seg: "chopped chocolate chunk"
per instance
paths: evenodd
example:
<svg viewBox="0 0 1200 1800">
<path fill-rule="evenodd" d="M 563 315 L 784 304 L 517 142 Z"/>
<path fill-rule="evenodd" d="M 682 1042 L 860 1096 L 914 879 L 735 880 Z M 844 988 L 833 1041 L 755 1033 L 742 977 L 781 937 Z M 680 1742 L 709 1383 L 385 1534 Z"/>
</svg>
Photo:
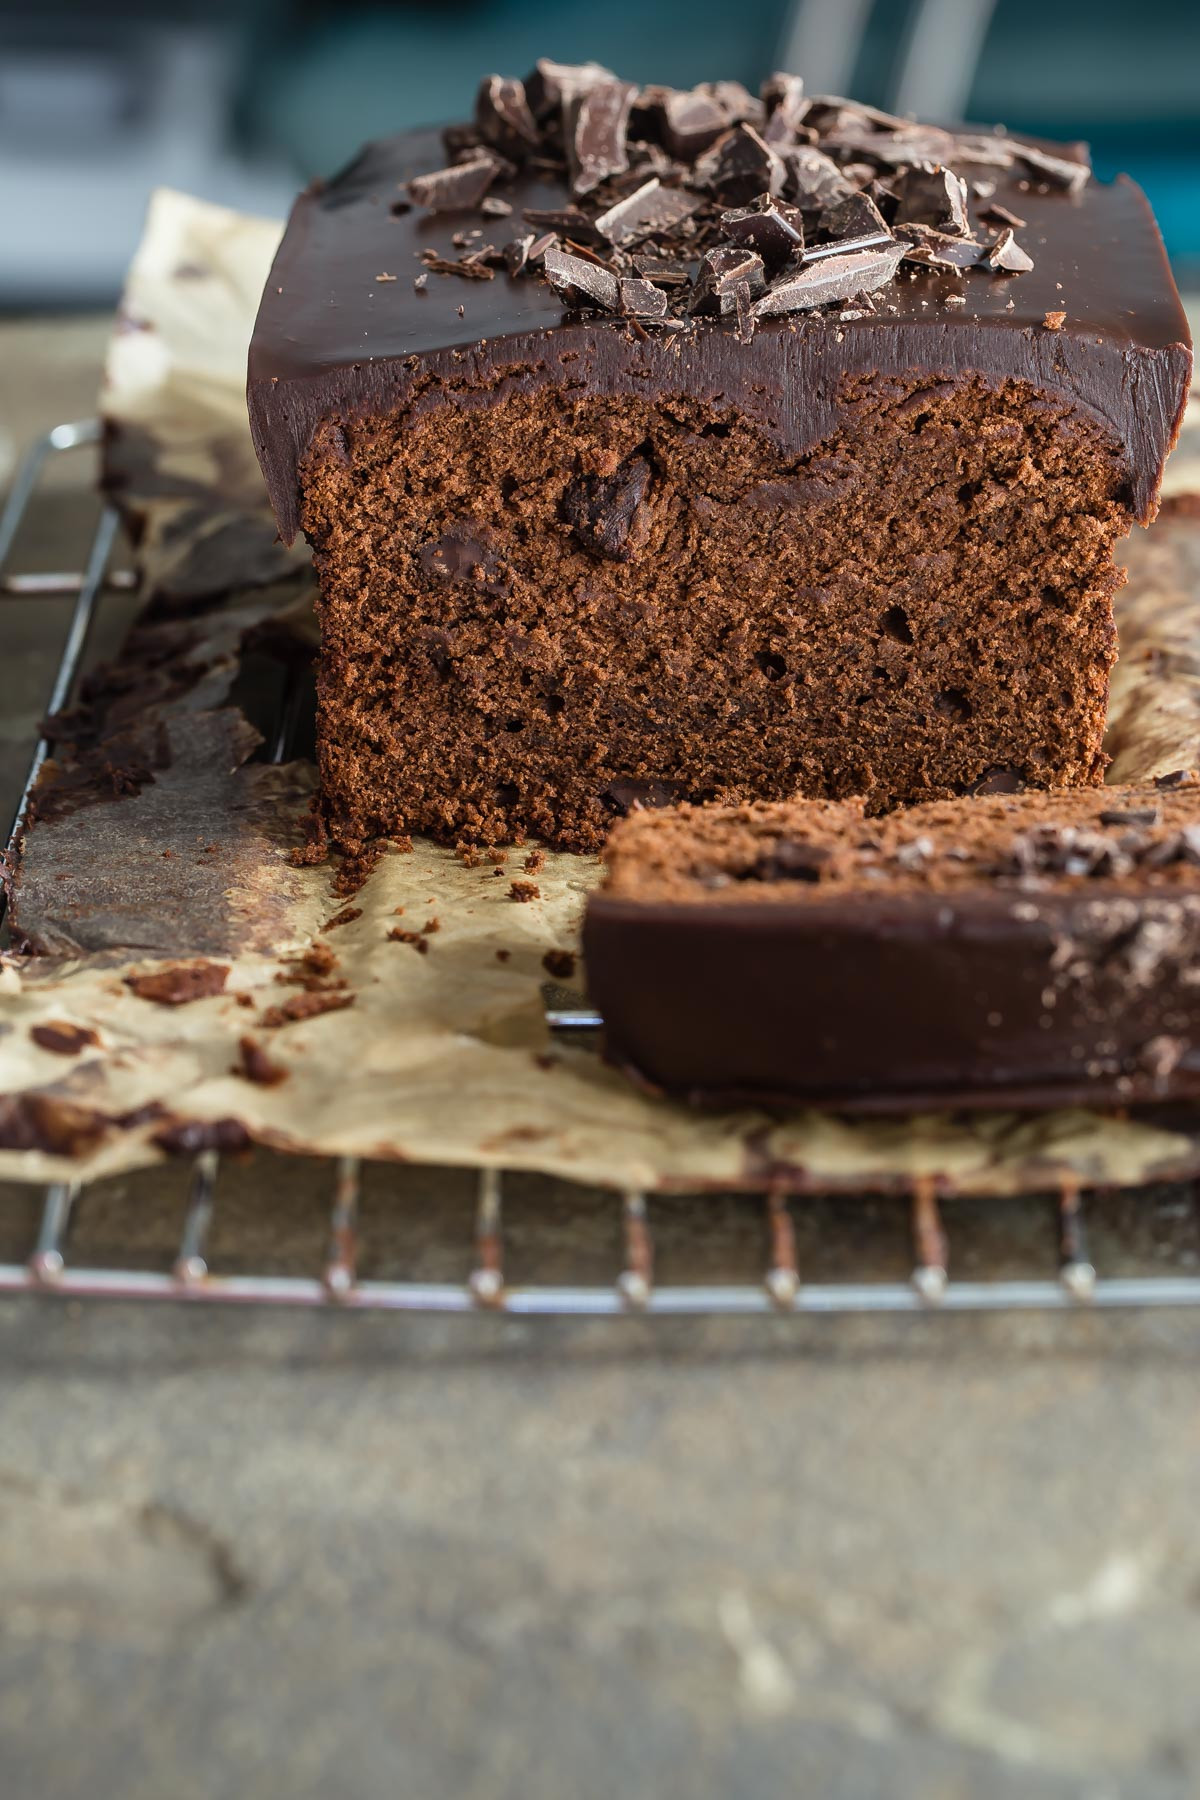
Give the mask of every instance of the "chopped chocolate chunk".
<svg viewBox="0 0 1200 1800">
<path fill-rule="evenodd" d="M 1159 821 L 1160 813 L 1156 807 L 1140 807 L 1136 808 L 1102 810 L 1099 816 L 1100 823 L 1107 826 L 1153 826 Z"/>
<path fill-rule="evenodd" d="M 614 311 L 618 308 L 620 295 L 618 277 L 589 260 L 551 246 L 544 253 L 545 274 L 551 283 L 570 298 L 584 304 L 590 303 L 605 310 Z"/>
<path fill-rule="evenodd" d="M 1161 790 L 1167 790 L 1179 787 L 1200 785 L 1200 774 L 1193 770 L 1176 770 L 1154 777 L 1154 786 Z"/>
<path fill-rule="evenodd" d="M 997 237 L 988 250 L 985 259 L 986 265 L 996 271 L 1012 273 L 1028 272 L 1034 267 L 1033 260 L 1017 243 L 1011 228 L 1006 228 Z"/>
<path fill-rule="evenodd" d="M 414 203 L 433 212 L 473 209 L 478 205 L 493 182 L 505 168 L 505 162 L 488 151 L 481 151 L 469 160 L 426 174 L 412 177 L 407 184 L 408 194 Z"/>
<path fill-rule="evenodd" d="M 637 273 L 658 285 L 670 288 L 689 287 L 691 282 L 691 272 L 688 264 L 680 261 L 650 255 L 634 256 L 633 261 Z"/>
<path fill-rule="evenodd" d="M 537 883 L 529 879 L 519 878 L 511 882 L 508 891 L 508 897 L 517 902 L 527 903 L 541 898 L 541 891 Z"/>
<path fill-rule="evenodd" d="M 780 194 L 784 188 L 785 168 L 778 155 L 750 125 L 741 124 L 724 133 L 694 164 L 692 176 L 695 185 L 708 189 L 726 205 L 747 204 L 761 194 Z"/>
<path fill-rule="evenodd" d="M 892 242 L 892 234 L 877 206 L 866 193 L 856 193 L 821 210 L 817 227 L 820 237 L 831 241 L 827 243 L 810 244 L 806 261 L 834 252 L 871 248 Z"/>
<path fill-rule="evenodd" d="M 736 310 L 736 288 L 744 284 L 750 296 L 762 293 L 764 285 L 764 270 L 762 260 L 753 250 L 721 245 L 704 253 L 696 280 L 691 301 L 693 311 L 726 315 Z"/>
<path fill-rule="evenodd" d="M 639 545 L 646 519 L 644 509 L 651 478 L 650 464 L 642 457 L 634 455 L 609 474 L 582 472 L 569 484 L 562 501 L 562 515 L 579 544 L 594 555 L 612 561 L 630 561 Z"/>
<path fill-rule="evenodd" d="M 765 107 L 763 101 L 751 93 L 740 81 L 730 79 L 700 83 L 699 93 L 714 100 L 723 110 L 730 124 L 747 123 L 757 128 L 761 127 L 765 120 Z"/>
<path fill-rule="evenodd" d="M 988 204 L 981 209 L 981 216 L 994 222 L 1018 229 L 1025 227 L 1027 221 L 1013 212 L 1004 205 L 990 199 Z M 976 183 L 976 193 L 983 184 Z"/>
<path fill-rule="evenodd" d="M 637 90 L 634 85 L 614 79 L 594 81 L 568 103 L 567 150 L 572 192 L 577 195 L 588 194 L 609 177 L 628 168 L 626 129 Z"/>
<path fill-rule="evenodd" d="M 137 997 L 160 1005 L 175 1006 L 186 1004 L 223 993 L 229 972 L 229 965 L 198 960 L 125 977 L 124 982 Z"/>
<path fill-rule="evenodd" d="M 894 189 L 897 201 L 896 223 L 914 222 L 928 225 L 954 236 L 967 236 L 970 230 L 967 208 L 967 189 L 964 180 L 948 168 L 939 165 L 933 168 L 917 167 L 907 169 L 895 180 Z"/>
<path fill-rule="evenodd" d="M 583 242 L 596 240 L 600 236 L 590 216 L 578 206 L 572 205 L 558 208 L 528 208 L 523 211 L 524 220 L 530 225 Z"/>
<path fill-rule="evenodd" d="M 657 178 L 652 178 L 600 214 L 594 221 L 594 229 L 616 247 L 640 241 L 651 235 L 669 232 L 684 219 L 695 213 L 701 203 L 698 197 L 677 189 L 664 187 Z"/>
<path fill-rule="evenodd" d="M 560 64 L 549 59 L 539 59 L 534 70 L 523 83 L 528 103 L 535 117 L 542 122 L 564 108 L 590 87 L 601 82 L 610 82 L 614 79 L 612 71 L 594 62 L 577 65 Z"/>
<path fill-rule="evenodd" d="M 484 216 L 493 217 L 507 217 L 511 215 L 513 208 L 511 203 L 497 196 L 487 195 L 480 203 L 479 210 Z"/>
<path fill-rule="evenodd" d="M 621 313 L 636 318 L 649 319 L 666 317 L 668 310 L 668 295 L 663 289 L 644 277 L 621 278 L 619 285 L 619 305 Z"/>
<path fill-rule="evenodd" d="M 765 195 L 751 205 L 726 211 L 721 215 L 720 223 L 723 234 L 734 242 L 756 252 L 767 267 L 774 269 L 804 249 L 804 215 L 800 209 L 784 201 Z"/>
<path fill-rule="evenodd" d="M 421 251 L 421 261 L 429 272 L 458 276 L 470 280 L 493 280 L 495 271 L 488 264 L 466 256 L 456 260 L 443 257 L 432 249 Z"/>
<path fill-rule="evenodd" d="M 799 270 L 785 273 L 753 304 L 752 315 L 759 318 L 822 306 L 832 302 L 846 300 L 884 284 L 894 276 L 905 247 L 901 243 L 868 250 L 842 252 L 825 256 L 810 265 L 806 262 Z"/>
<path fill-rule="evenodd" d="M 475 117 L 480 136 L 507 156 L 520 158 L 530 149 L 540 147 L 541 134 L 528 102 L 523 82 L 492 75 L 485 78 L 478 89 Z"/>
<path fill-rule="evenodd" d="M 904 262 L 911 265 L 953 268 L 961 270 L 978 266 L 986 254 L 984 247 L 972 239 L 957 237 L 920 223 L 898 223 L 894 229 L 895 238 L 906 246 L 903 258 Z"/>
<path fill-rule="evenodd" d="M 272 1059 L 253 1037 L 244 1034 L 238 1041 L 239 1063 L 233 1072 L 254 1083 L 269 1086 L 278 1085 L 288 1078 L 289 1071 Z"/>
<path fill-rule="evenodd" d="M 509 241 L 505 248 L 505 263 L 509 273 L 514 276 L 520 275 L 528 263 L 530 250 L 535 241 L 533 234 L 527 234 Z"/>
<path fill-rule="evenodd" d="M 785 170 L 785 195 L 803 210 L 818 212 L 825 207 L 850 196 L 856 191 L 852 183 L 848 181 L 832 158 L 818 149 L 802 146 L 782 153 Z"/>
<path fill-rule="evenodd" d="M 646 115 L 649 128 L 672 156 L 691 162 L 729 128 L 731 121 L 725 108 L 714 95 L 698 90 L 684 91 L 656 86 L 645 90 L 639 100 L 639 111 Z"/>
<path fill-rule="evenodd" d="M 778 149 L 792 146 L 808 108 L 802 79 L 798 76 L 785 73 L 774 73 L 762 83 L 761 94 L 766 113 L 762 134 L 767 143 Z"/>
<path fill-rule="evenodd" d="M 1034 174 L 1053 186 L 1061 187 L 1073 194 L 1079 192 L 1089 181 L 1091 172 L 1089 164 L 1058 157 L 1039 148 L 1023 143 L 1011 142 L 1011 150 L 1016 159 Z"/>
</svg>

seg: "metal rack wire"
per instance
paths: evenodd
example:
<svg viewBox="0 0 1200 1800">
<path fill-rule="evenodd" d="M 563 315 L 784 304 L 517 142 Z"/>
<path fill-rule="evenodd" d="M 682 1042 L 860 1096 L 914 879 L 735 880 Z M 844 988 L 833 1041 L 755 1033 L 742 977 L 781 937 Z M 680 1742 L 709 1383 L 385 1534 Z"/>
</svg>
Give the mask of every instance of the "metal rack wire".
<svg viewBox="0 0 1200 1800">
<path fill-rule="evenodd" d="M 0 1264 L 0 1293 L 57 1294 L 73 1298 L 158 1299 L 450 1314 L 489 1313 L 543 1317 L 910 1313 L 934 1310 L 972 1313 L 1200 1306 L 1200 1276 L 1175 1268 L 1151 1275 L 1104 1274 L 1091 1261 L 1085 1197 L 1078 1182 L 1064 1176 L 1051 1203 L 1058 1258 L 1034 1278 L 959 1279 L 951 1275 L 951 1250 L 935 1179 L 914 1180 L 908 1206 L 911 1273 L 909 1280 L 807 1278 L 797 1254 L 795 1200 L 778 1186 L 761 1194 L 761 1277 L 756 1281 L 663 1284 L 655 1280 L 654 1203 L 636 1191 L 613 1195 L 624 1251 L 609 1283 L 512 1283 L 506 1274 L 503 1172 L 484 1168 L 477 1177 L 472 1270 L 463 1282 L 366 1279 L 359 1274 L 363 1235 L 360 1207 L 364 1165 L 350 1156 L 333 1163 L 327 1247 L 322 1264 L 312 1275 L 224 1274 L 209 1266 L 208 1249 L 219 1199 L 219 1156 L 208 1150 L 195 1158 L 174 1260 L 163 1269 L 91 1267 L 70 1259 L 71 1226 L 87 1190 L 73 1182 L 52 1182 L 44 1190 L 35 1242 L 26 1260 Z M 99 425 L 89 421 L 56 426 L 29 452 L 0 516 L 0 596 L 75 597 L 47 709 L 51 717 L 70 702 L 103 592 L 131 585 L 131 576 L 107 571 L 120 526 L 112 509 L 102 509 L 82 574 L 6 575 L 19 527 L 49 458 L 99 442 Z M 37 742 L 10 835 L 10 848 L 23 827 L 32 786 L 52 746 L 44 735 Z M 562 1009 L 546 1014 L 554 1027 L 576 1029 L 596 1022 L 587 1009 Z M 710 1199 L 697 1197 L 691 1229 L 702 1236 Z M 280 729 L 271 748 L 275 761 L 286 755 L 286 732 Z M 1041 1210 L 1048 1202 L 1031 1196 L 1027 1205 Z"/>
</svg>

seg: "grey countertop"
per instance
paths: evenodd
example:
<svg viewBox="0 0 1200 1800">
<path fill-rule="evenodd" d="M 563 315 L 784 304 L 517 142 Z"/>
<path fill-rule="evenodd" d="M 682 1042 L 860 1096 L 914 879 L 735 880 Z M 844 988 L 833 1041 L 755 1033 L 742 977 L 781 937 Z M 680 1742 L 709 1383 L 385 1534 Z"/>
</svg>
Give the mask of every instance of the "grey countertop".
<svg viewBox="0 0 1200 1800">
<path fill-rule="evenodd" d="M 0 1732 L 5 1800 L 248 1800 L 415 1797 L 811 1796 L 1183 1800 L 1200 1788 L 1200 1554 L 1194 1524 L 1200 1453 L 1195 1367 L 1200 1321 L 1195 1315 L 541 1323 L 492 1318 L 410 1318 L 19 1299 L 0 1303 Z M 0 454 L 55 419 L 91 411 L 101 324 L 0 325 Z M 318 1243 L 327 1199 L 325 1171 L 262 1158 L 233 1173 L 227 1232 L 213 1254 L 261 1256 L 310 1214 Z M 57 603 L 5 602 L 8 654 L 0 664 L 0 782 L 10 786 L 50 676 Z M 110 1185 L 80 1213 L 80 1254 L 161 1258 L 161 1176 Z M 82 470 L 60 476 L 33 521 L 23 560 L 47 568 L 75 559 L 89 504 Z M 462 1198 L 415 1174 L 395 1190 L 437 1260 L 435 1221 Z M 0 1189 L 0 1258 L 29 1243 L 31 1196 Z M 737 1207 L 714 1201 L 713 1230 L 737 1237 Z M 1177 1193 L 1144 1202 L 1165 1219 L 1191 1204 Z"/>
</svg>

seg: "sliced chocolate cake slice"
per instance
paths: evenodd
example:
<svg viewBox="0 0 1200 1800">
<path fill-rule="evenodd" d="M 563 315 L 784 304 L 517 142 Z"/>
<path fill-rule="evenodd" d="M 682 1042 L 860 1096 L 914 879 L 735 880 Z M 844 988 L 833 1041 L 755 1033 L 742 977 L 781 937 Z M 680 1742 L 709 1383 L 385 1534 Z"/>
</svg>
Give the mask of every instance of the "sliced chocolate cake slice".
<svg viewBox="0 0 1200 1800">
<path fill-rule="evenodd" d="M 930 1106 L 1125 1103 L 1200 1096 L 1200 777 L 1190 774 L 1140 786 L 931 802 L 870 819 L 860 801 L 775 803 L 635 813 L 617 825 L 607 846 L 607 883 L 589 900 L 584 939 L 590 993 L 604 1020 L 608 1056 L 649 1086 L 696 1102 L 813 1103 L 884 1112 Z"/>
<path fill-rule="evenodd" d="M 595 848 L 630 801 L 866 796 L 871 810 L 971 791 L 1000 767 L 1043 789 L 1098 782 L 1113 636 L 1114 542 L 1154 512 L 1163 461 L 1180 419 L 1191 367 L 1187 327 L 1149 207 L 1132 182 L 1096 182 L 1080 150 L 921 126 L 772 77 L 757 98 L 734 82 L 640 90 L 600 69 L 541 63 L 527 81 L 487 78 L 471 125 L 383 140 L 297 202 L 263 296 L 248 364 L 251 427 L 284 538 L 307 532 L 322 586 L 318 746 L 327 823 L 343 847 L 404 830 L 490 843 L 533 832 L 562 847 Z"/>
</svg>

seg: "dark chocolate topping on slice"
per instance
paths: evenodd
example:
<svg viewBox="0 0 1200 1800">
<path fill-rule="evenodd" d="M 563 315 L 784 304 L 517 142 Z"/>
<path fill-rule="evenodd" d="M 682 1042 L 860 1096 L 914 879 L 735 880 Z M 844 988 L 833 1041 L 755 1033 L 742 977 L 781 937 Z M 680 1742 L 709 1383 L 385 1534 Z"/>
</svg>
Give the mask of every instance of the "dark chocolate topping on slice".
<svg viewBox="0 0 1200 1800">
<path fill-rule="evenodd" d="M 721 215 L 720 223 L 723 234 L 735 243 L 754 250 L 768 266 L 775 267 L 803 251 L 805 242 L 804 216 L 800 209 L 770 196 L 762 196 L 754 205 L 728 210 Z"/>
<path fill-rule="evenodd" d="M 578 196 L 590 193 L 609 177 L 622 172 L 629 166 L 626 142 L 626 129 L 637 90 L 633 84 L 613 79 L 594 82 L 566 106 L 566 139 L 572 191 Z"/>
<path fill-rule="evenodd" d="M 870 249 L 845 251 L 838 247 L 833 254 L 818 254 L 817 258 L 777 277 L 768 291 L 755 302 L 751 312 L 756 319 L 823 306 L 835 301 L 840 302 L 881 287 L 892 279 L 905 248 L 900 243 Z"/>
<path fill-rule="evenodd" d="M 1135 513 L 1147 516 L 1187 385 L 1187 330 L 1148 208 L 1131 183 L 1095 184 L 1075 149 L 1024 144 L 996 133 L 949 133 L 826 96 L 807 100 L 796 77 L 771 76 L 758 102 L 736 83 L 713 83 L 688 95 L 631 87 L 597 65 L 540 64 L 524 83 L 496 77 L 482 83 L 474 123 L 445 133 L 450 163 L 430 132 L 373 144 L 338 178 L 301 196 L 264 293 L 250 358 L 251 422 L 284 536 L 297 527 L 296 467 L 318 418 L 336 410 L 393 409 L 419 375 L 486 387 L 489 367 L 537 369 L 547 382 L 561 378 L 545 334 L 554 331 L 563 355 L 582 356 L 595 391 L 682 387 L 740 406 L 794 454 L 812 445 L 832 423 L 839 381 L 858 372 L 970 370 L 989 380 L 1017 378 L 1070 395 L 1114 430 L 1125 445 Z M 725 284 L 725 306 L 703 310 L 717 290 L 711 253 L 724 248 L 761 257 L 766 290 L 758 293 L 755 271 Z M 962 172 L 981 171 L 971 189 L 1014 238 L 958 217 Z M 918 191 L 949 230 L 916 217 Z M 667 296 L 665 309 L 637 285 L 644 281 Z M 770 395 L 795 395 L 781 414 Z M 380 270 L 400 278 L 382 290 Z M 879 241 L 863 242 L 863 220 Z"/>
<path fill-rule="evenodd" d="M 965 181 L 952 170 L 939 165 L 932 168 L 919 165 L 907 170 L 893 185 L 898 203 L 896 221 L 902 223 L 917 222 L 956 236 L 966 236 L 970 229 L 967 207 L 967 189 Z"/>
<path fill-rule="evenodd" d="M 622 247 L 639 242 L 655 234 L 666 233 L 697 211 L 700 204 L 699 198 L 682 190 L 664 187 L 657 177 L 653 177 L 594 219 L 594 229 L 614 246 Z"/>
<path fill-rule="evenodd" d="M 481 149 L 470 158 L 452 166 L 413 177 L 408 184 L 409 195 L 413 203 L 434 212 L 474 209 L 506 166 L 503 160 L 486 150 Z"/>
<path fill-rule="evenodd" d="M 541 134 L 528 102 L 523 82 L 493 75 L 486 78 L 481 85 L 476 99 L 476 121 L 481 137 L 509 157 L 519 158 L 540 146 Z"/>
</svg>

